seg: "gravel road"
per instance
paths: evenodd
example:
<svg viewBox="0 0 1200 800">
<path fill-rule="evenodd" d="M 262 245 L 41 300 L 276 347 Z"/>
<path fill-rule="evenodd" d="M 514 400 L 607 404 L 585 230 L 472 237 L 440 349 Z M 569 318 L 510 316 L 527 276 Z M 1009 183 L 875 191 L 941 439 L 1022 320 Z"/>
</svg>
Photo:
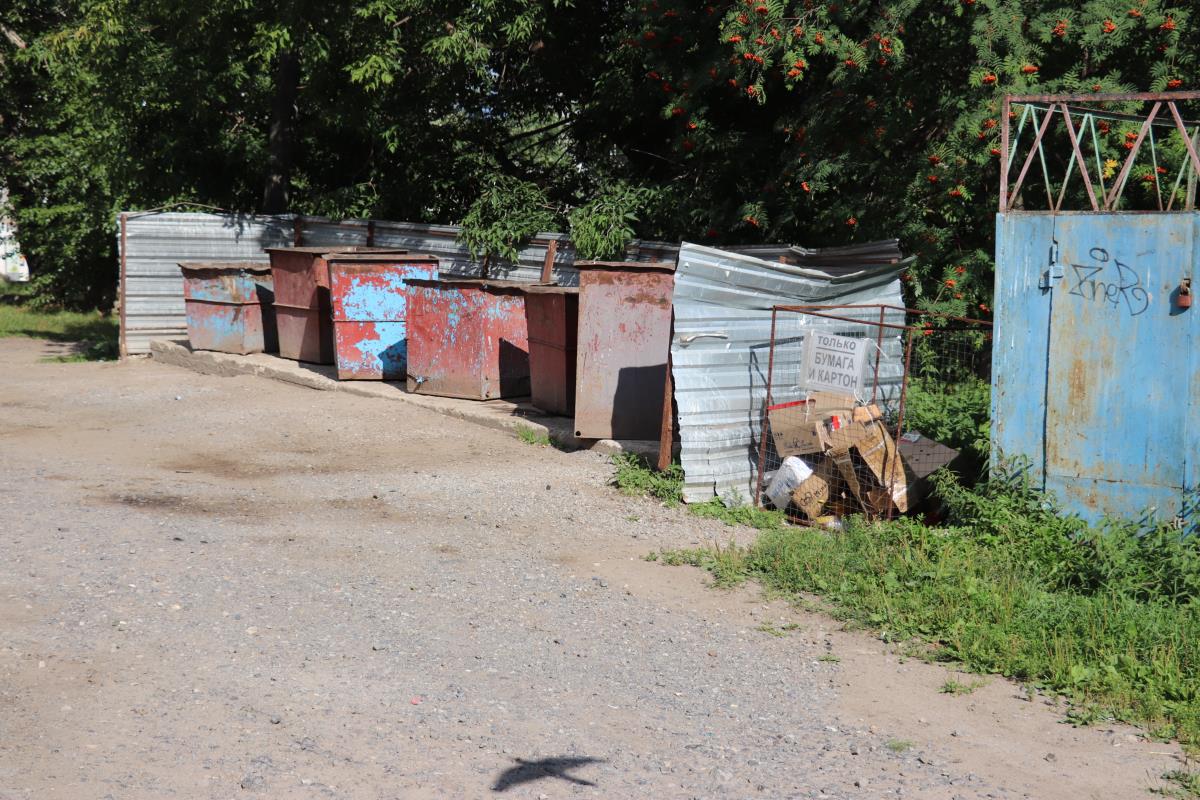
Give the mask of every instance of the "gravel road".
<svg viewBox="0 0 1200 800">
<path fill-rule="evenodd" d="M 833 620 L 765 601 L 754 590 L 712 591 L 699 571 L 645 562 L 647 551 L 730 537 L 731 529 L 607 489 L 610 469 L 602 456 L 529 446 L 509 435 L 399 404 L 295 387 L 252 377 L 216 378 L 147 362 L 102 365 L 40 363 L 49 344 L 0 339 L 0 456 L 5 480 L 0 529 L 0 798 L 560 798 L 979 798 L 1142 797 L 1177 752 L 1120 728 L 1073 730 L 1048 706 L 1016 699 L 1013 686 L 996 679 L 975 697 L 937 695 L 944 668 L 904 662 L 868 636 L 842 632 Z M 777 637 L 759 629 L 767 624 L 796 626 Z"/>
</svg>

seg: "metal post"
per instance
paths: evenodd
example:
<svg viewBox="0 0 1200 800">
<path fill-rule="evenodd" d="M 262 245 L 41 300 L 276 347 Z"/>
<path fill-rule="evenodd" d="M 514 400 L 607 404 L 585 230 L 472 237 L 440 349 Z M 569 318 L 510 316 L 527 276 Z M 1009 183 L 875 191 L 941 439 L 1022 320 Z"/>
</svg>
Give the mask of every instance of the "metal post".
<svg viewBox="0 0 1200 800">
<path fill-rule="evenodd" d="M 882 342 L 885 318 L 885 308 L 882 304 L 879 309 L 879 323 L 877 329 L 877 337 L 872 390 L 871 403 L 875 403 L 877 398 L 880 360 L 882 355 Z"/>
<path fill-rule="evenodd" d="M 999 210 L 1005 213 L 1008 209 L 1008 183 L 1010 136 L 1010 96 L 1006 95 L 1003 102 L 1003 120 L 1001 134 L 1001 166 L 999 200 Z"/>
<path fill-rule="evenodd" d="M 547 248 L 547 252 L 544 261 L 540 279 L 542 283 L 548 284 L 553 282 L 553 268 L 557 252 L 558 242 L 554 239 L 550 239 Z"/>
<path fill-rule="evenodd" d="M 661 472 L 666 470 L 671 466 L 674 432 L 672 359 L 668 348 L 668 356 L 664 386 L 664 390 L 657 469 Z M 672 339 L 674 333 L 672 324 Z"/>
<path fill-rule="evenodd" d="M 761 498 L 763 491 L 763 473 L 765 468 L 766 448 L 766 442 L 765 431 L 768 419 L 768 410 L 772 403 L 773 370 L 776 339 L 776 328 L 778 307 L 772 307 L 772 314 L 767 382 L 765 396 L 759 429 L 759 442 L 758 465 L 755 481 L 755 487 L 754 507 L 761 507 Z"/>
<path fill-rule="evenodd" d="M 119 358 L 124 359 L 128 356 L 127 339 L 127 313 L 126 309 L 127 301 L 127 213 L 121 213 L 119 218 L 120 226 L 120 261 L 119 284 Z"/>
</svg>

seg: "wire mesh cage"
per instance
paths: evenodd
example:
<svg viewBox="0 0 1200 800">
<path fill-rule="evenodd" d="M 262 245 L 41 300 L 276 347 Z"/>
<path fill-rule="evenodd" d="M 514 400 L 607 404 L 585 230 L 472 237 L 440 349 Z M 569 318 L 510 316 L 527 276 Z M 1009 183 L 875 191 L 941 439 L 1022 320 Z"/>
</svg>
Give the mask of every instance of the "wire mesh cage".
<svg viewBox="0 0 1200 800">
<path fill-rule="evenodd" d="M 919 511 L 930 490 L 930 476 L 944 466 L 978 469 L 986 452 L 988 389 L 991 326 L 987 322 L 883 305 L 858 306 L 777 306 L 773 311 L 767 390 L 759 441 L 756 504 L 783 510 L 797 523 L 833 526 L 850 513 L 880 519 Z"/>
</svg>

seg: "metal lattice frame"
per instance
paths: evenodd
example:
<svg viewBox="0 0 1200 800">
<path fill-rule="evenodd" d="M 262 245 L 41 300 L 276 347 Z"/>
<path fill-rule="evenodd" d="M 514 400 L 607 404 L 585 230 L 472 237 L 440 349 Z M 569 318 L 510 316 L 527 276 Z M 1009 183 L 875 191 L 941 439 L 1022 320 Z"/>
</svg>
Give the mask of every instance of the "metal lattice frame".
<svg viewBox="0 0 1200 800">
<path fill-rule="evenodd" d="M 1185 92 L 1066 95 L 1009 95 L 1004 98 L 1001 137 L 1001 175 L 998 206 L 1002 212 L 1012 211 L 1035 157 L 1039 157 L 1047 194 L 1047 210 L 1060 212 L 1073 172 L 1078 168 L 1092 211 L 1116 211 L 1135 161 L 1144 141 L 1149 141 L 1151 163 L 1157 176 L 1159 169 L 1158 147 L 1152 126 L 1164 126 L 1179 134 L 1186 148 L 1187 157 L 1181 165 L 1165 208 L 1160 182 L 1155 182 L 1159 210 L 1172 211 L 1176 194 L 1185 174 L 1189 176 L 1189 189 L 1185 202 L 1185 210 L 1195 209 L 1195 181 L 1200 178 L 1200 155 L 1198 151 L 1200 123 L 1184 121 L 1178 107 L 1178 102 L 1200 100 L 1200 91 Z M 1136 138 L 1112 184 L 1106 186 L 1095 122 L 1099 118 L 1141 122 Z M 1062 121 L 1071 145 L 1071 155 L 1057 198 L 1053 194 L 1044 148 L 1046 134 L 1057 119 Z M 1020 138 L 1028 121 L 1035 130 L 1033 141 L 1013 184 L 1009 179 L 1016 153 L 1015 142 L 1009 138 L 1014 105 L 1024 106 L 1017 126 L 1016 139 Z M 1135 102 L 1154 103 L 1146 117 L 1133 116 L 1104 110 L 1104 103 Z M 1084 132 L 1090 132 L 1096 171 L 1095 182 L 1083 153 Z M 1165 105 L 1171 120 L 1157 120 Z"/>
</svg>

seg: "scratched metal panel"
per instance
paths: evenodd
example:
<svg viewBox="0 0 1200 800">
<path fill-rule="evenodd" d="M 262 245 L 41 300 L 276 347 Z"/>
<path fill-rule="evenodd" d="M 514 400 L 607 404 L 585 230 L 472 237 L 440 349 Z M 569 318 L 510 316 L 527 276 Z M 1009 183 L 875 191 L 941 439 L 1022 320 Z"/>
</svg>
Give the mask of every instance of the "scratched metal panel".
<svg viewBox="0 0 1200 800">
<path fill-rule="evenodd" d="M 576 378 L 579 307 L 579 292 L 574 289 L 553 290 L 546 286 L 541 291 L 529 292 L 524 297 L 529 340 L 530 390 L 531 402 L 535 407 L 548 413 L 570 417 L 574 415 Z"/>
<path fill-rule="evenodd" d="M 339 379 L 403 380 L 406 376 L 407 352 L 405 280 L 410 278 L 431 279 L 437 277 L 437 261 L 431 258 L 380 257 L 376 260 L 358 259 L 348 262 L 331 257 L 329 264 L 335 358 Z"/>
<path fill-rule="evenodd" d="M 1175 291 L 1183 277 L 1191 277 L 1197 258 L 1199 214 L 1070 213 L 1012 213 L 999 215 L 997 223 L 996 326 L 993 365 L 993 459 L 1021 455 L 1033 461 L 1035 475 L 1067 510 L 1093 522 L 1106 515 L 1139 518 L 1146 512 L 1162 520 L 1182 514 L 1185 489 L 1194 486 L 1194 455 L 1199 431 L 1192 420 L 1200 394 L 1196 373 L 1196 316 L 1175 306 Z"/>
<path fill-rule="evenodd" d="M 577 437 L 629 440 L 655 440 L 659 438 L 671 332 L 673 276 L 671 271 L 592 267 L 581 274 L 575 395 L 575 425 Z"/>
<path fill-rule="evenodd" d="M 1044 485 L 1044 437 L 1047 345 L 1052 297 L 1038 288 L 1042 273 L 1047 269 L 1054 237 L 1054 215 L 1019 213 L 997 214 L 992 374 L 991 421 L 992 463 L 1010 459 L 1027 459 L 1029 464 L 1031 481 L 1038 486 Z"/>
<path fill-rule="evenodd" d="M 747 501 L 752 497 L 762 410 L 765 397 L 771 334 L 771 308 L 776 305 L 821 304 L 882 304 L 902 306 L 899 273 L 908 266 L 908 260 L 889 264 L 867 263 L 849 266 L 842 276 L 686 243 L 680 249 L 674 296 L 674 332 L 671 353 L 687 502 L 698 502 L 735 493 Z M 883 343 L 888 356 L 881 368 L 880 381 L 885 387 L 898 385 L 900 340 L 891 337 Z M 802 324 L 836 332 L 839 323 L 794 315 L 790 324 L 798 328 L 783 335 L 802 337 Z M 863 245 L 864 254 L 875 253 L 876 245 Z M 780 375 L 786 375 L 787 363 L 779 363 Z"/>
<path fill-rule="evenodd" d="M 1072 508 L 1091 520 L 1107 513 L 1130 517 L 1150 508 L 1159 517 L 1172 518 L 1179 512 L 1183 483 L 1191 372 L 1178 367 L 1189 362 L 1191 343 L 1191 314 L 1173 314 L 1172 292 L 1182 278 L 1191 274 L 1195 250 L 1193 222 L 1186 215 L 1091 214 L 1060 216 L 1054 225 L 1062 276 L 1054 282 L 1050 329 L 1046 423 L 1046 487 L 1064 497 Z"/>
<path fill-rule="evenodd" d="M 426 281 L 408 282 L 407 315 L 407 387 L 410 392 L 473 399 L 491 399 L 527 395 L 529 391 L 529 346 L 523 294 L 518 288 Z"/>
</svg>

